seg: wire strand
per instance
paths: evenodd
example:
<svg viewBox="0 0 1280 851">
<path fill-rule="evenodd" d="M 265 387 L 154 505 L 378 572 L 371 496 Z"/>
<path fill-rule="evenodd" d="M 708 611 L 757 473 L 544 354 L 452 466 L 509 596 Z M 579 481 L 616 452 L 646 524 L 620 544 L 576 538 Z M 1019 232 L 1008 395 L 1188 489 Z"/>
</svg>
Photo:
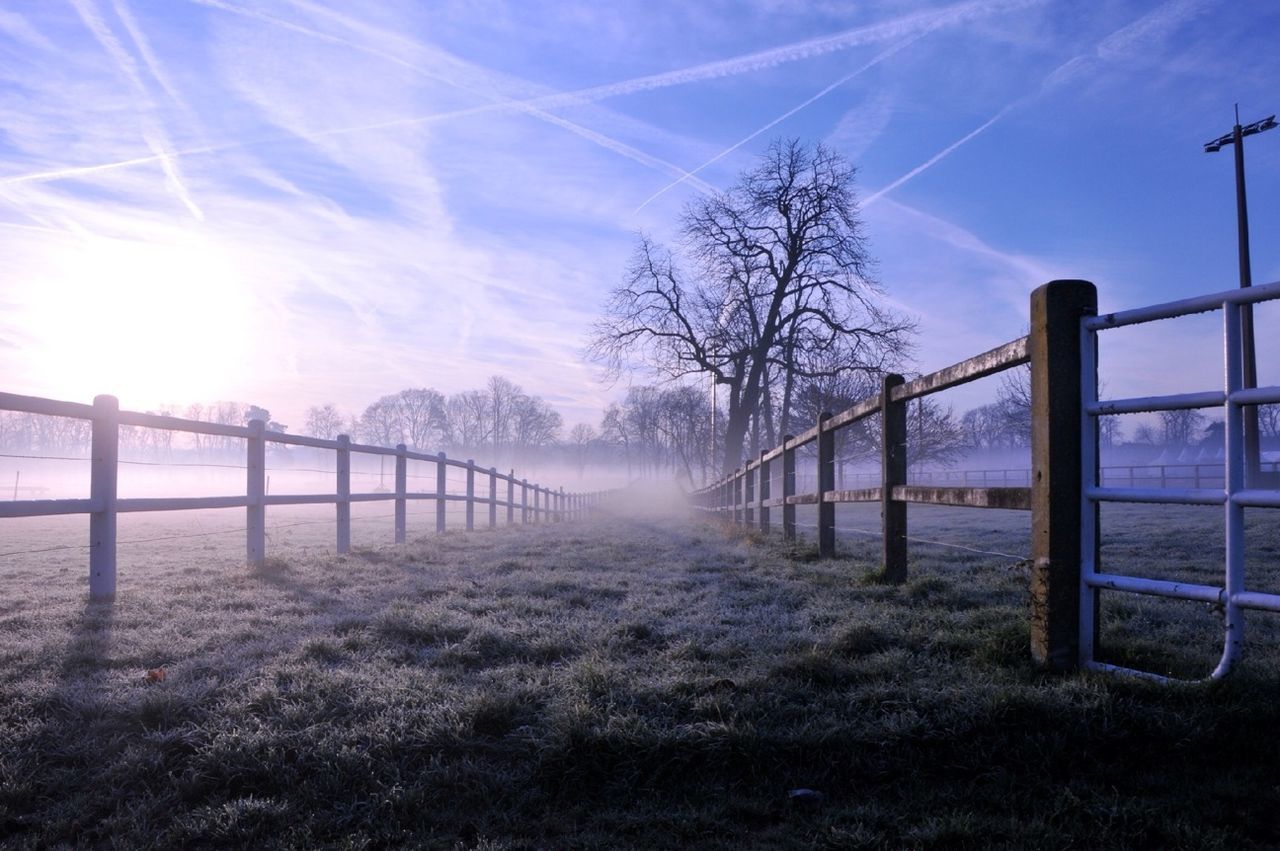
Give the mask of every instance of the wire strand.
<svg viewBox="0 0 1280 851">
<path fill-rule="evenodd" d="M 1029 557 L 1025 555 L 1019 555 L 996 551 L 982 549 L 959 544 L 909 536 L 905 539 L 910 542 L 928 544 L 977 553 L 1007 558 L 1017 561 L 1026 561 Z M 875 537 L 881 537 L 882 533 L 878 531 L 868 530 L 844 526 L 835 527 L 837 532 L 850 532 Z M 798 523 L 794 525 L 809 529 L 818 529 L 817 524 Z"/>
</svg>

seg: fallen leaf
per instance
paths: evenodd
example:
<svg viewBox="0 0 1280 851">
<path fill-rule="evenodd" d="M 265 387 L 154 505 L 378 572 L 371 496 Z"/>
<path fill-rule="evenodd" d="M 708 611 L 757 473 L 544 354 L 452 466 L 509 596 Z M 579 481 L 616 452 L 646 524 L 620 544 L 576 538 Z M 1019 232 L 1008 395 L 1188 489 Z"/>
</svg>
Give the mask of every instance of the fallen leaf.
<svg viewBox="0 0 1280 851">
<path fill-rule="evenodd" d="M 162 666 L 147 671 L 144 677 L 145 683 L 151 683 L 164 682 L 166 678 L 166 668 Z"/>
</svg>

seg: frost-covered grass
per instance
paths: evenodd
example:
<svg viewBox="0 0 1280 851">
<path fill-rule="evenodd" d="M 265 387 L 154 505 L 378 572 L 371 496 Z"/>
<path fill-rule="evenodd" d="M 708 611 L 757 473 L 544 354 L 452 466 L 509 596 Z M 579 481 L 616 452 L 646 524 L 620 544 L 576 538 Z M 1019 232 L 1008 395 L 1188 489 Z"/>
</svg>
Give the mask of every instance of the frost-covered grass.
<svg viewBox="0 0 1280 851">
<path fill-rule="evenodd" d="M 210 563 L 201 541 L 129 563 L 114 605 L 85 605 L 82 552 L 36 557 L 0 570 L 0 844 L 181 847 L 921 847 L 1273 847 L 1279 843 L 1280 675 L 1267 615 L 1250 618 L 1259 642 L 1236 677 L 1218 687 L 1174 689 L 1110 678 L 1041 676 L 1027 663 L 1026 566 L 1016 561 L 922 545 L 913 548 L 912 579 L 900 588 L 874 582 L 873 542 L 847 544 L 848 558 L 820 563 L 806 547 L 657 514 L 423 538 L 403 548 L 364 548 L 345 558 L 310 550 L 272 560 L 261 570 Z M 1189 639 L 1188 618 L 1129 601 L 1113 616 L 1112 636 L 1162 653 L 1160 664 L 1194 668 L 1217 649 Z M 924 535 L 966 534 L 995 551 L 1025 543 L 1025 515 L 917 513 L 912 530 Z M 1187 546 L 1207 556 L 1206 530 L 1191 521 L 1118 520 L 1114 528 L 1157 532 L 1147 554 L 1183 571 Z M 162 667 L 164 681 L 147 682 L 145 673 Z M 789 799 L 801 787 L 823 795 Z"/>
</svg>

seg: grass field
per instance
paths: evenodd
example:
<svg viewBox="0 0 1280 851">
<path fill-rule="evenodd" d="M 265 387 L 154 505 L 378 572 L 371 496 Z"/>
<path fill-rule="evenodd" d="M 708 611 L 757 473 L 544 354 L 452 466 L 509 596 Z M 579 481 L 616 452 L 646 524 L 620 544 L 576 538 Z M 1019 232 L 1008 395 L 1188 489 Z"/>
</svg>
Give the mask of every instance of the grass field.
<svg viewBox="0 0 1280 851">
<path fill-rule="evenodd" d="M 819 562 L 808 549 L 670 515 L 603 516 L 595 521 L 420 538 L 404 548 L 374 547 L 390 535 L 373 518 L 357 552 L 341 558 L 325 552 L 332 527 L 290 526 L 278 515 L 271 561 L 257 572 L 239 564 L 244 540 L 233 533 L 122 547 L 119 596 L 113 605 L 85 604 L 84 551 L 58 551 L 0 561 L 0 843 L 7 846 L 601 848 L 742 847 L 1274 847 L 1280 843 L 1280 676 L 1274 615 L 1250 616 L 1245 663 L 1229 681 L 1209 687 L 1171 688 L 1114 678 L 1039 675 L 1027 659 L 1026 514 L 912 508 L 912 535 L 971 549 L 913 543 L 910 582 L 898 588 L 874 582 L 876 540 L 848 530 L 842 559 Z M 1116 659 L 1201 675 L 1220 649 L 1211 612 L 1191 606 L 1115 597 L 1107 606 L 1107 638 Z M 1210 578 L 1222 532 L 1213 512 L 1157 515 L 1127 508 L 1104 515 L 1108 558 L 1142 571 Z M 1251 565 L 1262 591 L 1273 575 L 1274 520 L 1251 517 Z M 58 518 L 0 528 L 15 544 L 54 539 L 79 519 Z M 845 530 L 876 528 L 873 507 L 851 507 L 838 520 Z M 139 525 L 120 536 L 162 537 L 163 528 Z M 207 530 L 218 516 L 167 529 Z"/>
</svg>

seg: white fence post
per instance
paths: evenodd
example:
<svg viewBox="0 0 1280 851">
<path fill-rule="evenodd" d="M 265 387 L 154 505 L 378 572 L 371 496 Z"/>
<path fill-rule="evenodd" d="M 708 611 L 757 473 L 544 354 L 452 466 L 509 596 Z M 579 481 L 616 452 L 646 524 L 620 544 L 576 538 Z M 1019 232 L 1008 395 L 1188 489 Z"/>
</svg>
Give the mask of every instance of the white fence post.
<svg viewBox="0 0 1280 851">
<path fill-rule="evenodd" d="M 468 458 L 466 472 L 465 527 L 467 531 L 472 531 L 474 527 L 475 474 L 475 467 L 474 460 Z"/>
<path fill-rule="evenodd" d="M 260 567 L 265 559 L 265 506 L 263 501 L 265 493 L 265 423 L 258 418 L 248 422 L 249 436 L 246 441 L 246 468 L 248 504 L 246 510 L 246 557 L 249 564 Z"/>
<path fill-rule="evenodd" d="M 113 599 L 116 591 L 116 561 L 117 517 L 116 510 L 118 463 L 118 399 L 109 395 L 100 395 L 94 398 L 94 416 L 92 421 L 90 497 L 101 509 L 90 514 L 90 599 L 94 601 L 107 601 Z"/>
<path fill-rule="evenodd" d="M 513 525 L 514 521 L 514 490 L 515 484 L 513 468 L 509 473 L 507 480 L 507 525 Z"/>
<path fill-rule="evenodd" d="M 407 510 L 407 468 L 406 445 L 402 443 L 396 446 L 395 491 L 395 544 L 404 544 L 406 540 Z"/>
<path fill-rule="evenodd" d="M 444 451 L 437 454 L 436 515 L 436 522 L 437 534 L 442 534 L 446 531 L 447 491 L 447 459 Z"/>
<path fill-rule="evenodd" d="M 488 522 L 489 528 L 495 528 L 497 524 L 497 473 L 496 468 L 491 467 L 489 471 L 489 499 Z"/>
<path fill-rule="evenodd" d="M 337 524 L 336 545 L 338 554 L 345 554 L 350 551 L 351 539 L 351 528 L 350 475 L 351 471 L 350 450 L 350 436 L 341 434 L 336 437 L 338 445 L 336 463 L 337 483 L 336 520 Z"/>
</svg>

